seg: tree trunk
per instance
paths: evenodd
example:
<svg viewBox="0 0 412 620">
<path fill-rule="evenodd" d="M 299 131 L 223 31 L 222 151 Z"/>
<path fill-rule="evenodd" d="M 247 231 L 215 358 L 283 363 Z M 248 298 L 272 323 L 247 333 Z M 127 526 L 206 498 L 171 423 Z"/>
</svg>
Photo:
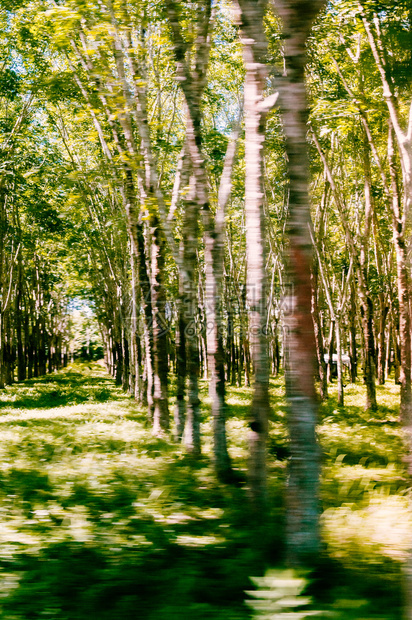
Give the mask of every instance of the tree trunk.
<svg viewBox="0 0 412 620">
<path fill-rule="evenodd" d="M 23 328 L 22 303 L 23 281 L 23 273 L 21 259 L 19 254 L 18 277 L 18 282 L 16 292 L 16 329 L 17 351 L 17 364 L 18 370 L 17 375 L 18 381 L 22 381 L 26 379 L 26 359 L 25 348 L 23 340 Z"/>
<path fill-rule="evenodd" d="M 180 276 L 179 281 L 179 297 L 177 305 L 176 350 L 176 402 L 174 415 L 175 425 L 175 437 L 178 442 L 182 441 L 185 424 L 186 414 L 186 404 L 185 400 L 186 384 L 186 337 L 185 333 L 187 324 L 185 316 L 182 279 Z"/>
<path fill-rule="evenodd" d="M 185 330 L 187 358 L 188 390 L 188 399 L 184 442 L 188 453 L 195 457 L 199 456 L 201 452 L 200 425 L 200 412 L 199 389 L 198 385 L 200 369 L 199 346 L 196 322 L 197 298 L 197 278 L 196 274 L 198 235 L 198 207 L 195 198 L 194 180 L 192 176 L 191 183 L 191 194 L 185 202 L 185 216 L 184 227 L 185 231 L 184 246 L 184 257 L 185 273 L 184 288 L 187 316 L 187 325 Z"/>
<path fill-rule="evenodd" d="M 249 309 L 249 327 L 251 356 L 254 368 L 254 379 L 252 403 L 249 414 L 249 460 L 248 475 L 249 487 L 253 508 L 262 519 L 267 500 L 266 477 L 266 446 L 269 410 L 269 369 L 267 327 L 267 286 L 266 263 L 266 226 L 263 207 L 264 185 L 263 147 L 265 138 L 266 110 L 262 109 L 268 68 L 265 63 L 267 44 L 263 27 L 263 20 L 267 2 L 252 2 L 248 0 L 239 0 L 241 27 L 241 40 L 246 71 L 244 93 L 245 143 L 245 217 L 247 269 L 246 292 Z"/>
<path fill-rule="evenodd" d="M 361 304 L 361 317 L 363 330 L 364 350 L 364 381 L 366 388 L 366 410 L 374 411 L 377 409 L 376 392 L 376 379 L 375 356 L 375 345 L 373 323 L 374 312 L 372 299 L 368 296 L 365 303 Z"/>
<path fill-rule="evenodd" d="M 344 391 L 343 380 L 342 357 L 341 334 L 341 328 L 340 321 L 339 317 L 336 317 L 335 326 L 336 337 L 337 359 L 337 372 L 338 394 L 338 405 L 342 407 L 344 406 Z"/>
<path fill-rule="evenodd" d="M 377 364 L 378 368 L 378 381 L 379 385 L 384 385 L 386 377 L 386 348 L 387 350 L 386 341 L 386 324 L 389 311 L 389 308 L 385 301 L 384 295 L 380 294 L 379 298 L 380 302 L 379 330 L 378 337 L 378 360 Z"/>
<path fill-rule="evenodd" d="M 317 259 L 315 260 L 312 269 L 312 313 L 314 328 L 318 366 L 320 397 L 322 401 L 328 398 L 327 381 L 327 366 L 325 361 L 324 348 L 324 341 L 322 325 L 319 309 L 318 297 L 320 291 L 318 273 L 319 268 Z"/>
<path fill-rule="evenodd" d="M 212 2 L 208 0 L 202 0 L 199 4 L 199 16 L 195 44 L 194 58 L 190 60 L 185 57 L 186 46 L 182 36 L 175 2 L 167 1 L 167 6 L 173 39 L 177 74 L 184 94 L 186 106 L 186 132 L 187 148 L 191 164 L 192 182 L 196 197 L 197 213 L 192 215 L 193 226 L 196 217 L 202 216 L 205 238 L 206 296 L 207 312 L 206 319 L 207 357 L 205 361 L 209 368 L 211 380 L 209 385 L 214 423 L 214 445 L 215 467 L 219 477 L 227 470 L 228 456 L 226 448 L 224 374 L 222 347 L 217 333 L 219 322 L 217 306 L 219 302 L 221 265 L 217 265 L 215 261 L 216 252 L 219 253 L 219 242 L 216 237 L 217 232 L 213 224 L 209 200 L 209 186 L 204 158 L 202 152 L 202 120 L 201 101 L 206 83 L 209 58 Z M 190 368 L 195 362 L 194 342 L 188 337 L 188 350 L 193 359 L 188 358 L 189 390 L 189 399 L 188 422 L 190 421 L 190 403 L 191 383 L 194 375 Z M 186 266 L 193 269 L 190 263 L 190 247 Z M 208 328 L 208 323 L 213 323 L 212 328 Z"/>
<path fill-rule="evenodd" d="M 209 392 L 212 402 L 212 406 L 214 441 L 214 454 L 215 470 L 218 478 L 224 481 L 230 478 L 232 472 L 230 458 L 228 453 L 226 435 L 226 422 L 225 355 L 223 343 L 223 289 L 225 209 L 231 193 L 231 176 L 236 149 L 237 131 L 232 136 L 227 149 L 224 167 L 220 183 L 218 198 L 218 207 L 213 226 L 210 215 L 204 220 L 207 225 L 205 232 L 206 292 L 206 323 L 208 362 L 210 377 Z"/>
<path fill-rule="evenodd" d="M 314 381 L 316 359 L 315 354 L 316 349 L 311 309 L 311 290 L 310 275 L 312 263 L 311 241 L 310 237 L 309 166 L 306 139 L 308 109 L 306 97 L 304 72 L 306 42 L 313 20 L 324 3 L 316 0 L 309 3 L 304 0 L 285 1 L 280 4 L 280 13 L 284 23 L 286 76 L 281 93 L 281 100 L 288 161 L 289 185 L 289 270 L 293 291 L 292 315 L 288 317 L 288 368 L 286 380 L 289 405 L 289 427 L 291 455 L 287 500 L 287 553 L 289 562 L 294 566 L 308 563 L 320 551 L 319 512 L 318 494 L 320 467 L 319 450 L 315 433 L 318 407 Z"/>
<path fill-rule="evenodd" d="M 349 319 L 349 331 L 350 353 L 350 370 L 351 382 L 355 384 L 357 377 L 357 369 L 358 363 L 356 335 L 357 337 L 356 322 L 357 311 L 356 306 L 355 287 L 353 281 L 351 284 L 350 300 Z"/>
<path fill-rule="evenodd" d="M 153 332 L 154 346 L 154 400 L 153 433 L 158 434 L 169 430 L 168 381 L 168 328 L 166 318 L 166 290 L 164 280 L 165 258 L 165 239 L 157 216 L 151 215 L 151 233 L 152 243 L 151 247 L 152 259 L 152 293 L 154 328 Z"/>
<path fill-rule="evenodd" d="M 398 299 L 399 303 L 399 333 L 400 355 L 400 373 L 401 393 L 400 412 L 402 421 L 409 426 L 412 422 L 412 391 L 411 374 L 412 368 L 411 345 L 410 286 L 410 276 L 408 267 L 407 246 L 405 238 L 405 212 L 401 213 L 401 206 L 399 193 L 391 126 L 388 135 L 388 157 L 391 181 L 393 234 L 396 255 Z M 397 342 L 394 338 L 394 350 Z"/>
</svg>

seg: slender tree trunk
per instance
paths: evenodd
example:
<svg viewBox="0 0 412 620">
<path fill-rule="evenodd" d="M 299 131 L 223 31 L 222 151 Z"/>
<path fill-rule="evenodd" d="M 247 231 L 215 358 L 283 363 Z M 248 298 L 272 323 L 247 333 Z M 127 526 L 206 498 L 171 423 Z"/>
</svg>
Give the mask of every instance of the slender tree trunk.
<svg viewBox="0 0 412 620">
<path fill-rule="evenodd" d="M 24 331 L 25 349 L 25 353 L 27 360 L 27 378 L 31 379 L 33 375 L 33 357 L 32 340 L 30 332 L 30 318 L 29 314 L 31 311 L 31 307 L 29 303 L 26 298 L 26 311 L 24 319 Z"/>
<path fill-rule="evenodd" d="M 400 409 L 401 417 L 405 424 L 412 424 L 412 391 L 411 374 L 412 368 L 411 345 L 410 286 L 410 276 L 408 267 L 407 246 L 405 238 L 405 213 L 401 214 L 401 206 L 398 185 L 391 127 L 388 136 L 388 154 L 390 174 L 391 179 L 393 234 L 396 255 L 398 299 L 399 303 L 399 329 L 401 398 Z M 394 339 L 394 350 L 396 347 L 397 339 Z"/>
<path fill-rule="evenodd" d="M 394 379 L 396 385 L 401 385 L 401 370 L 399 338 L 399 322 L 392 309 L 392 330 L 391 328 L 393 346 L 394 356 L 393 360 L 394 370 Z"/>
<path fill-rule="evenodd" d="M 201 452 L 200 425 L 199 377 L 200 371 L 199 346 L 196 322 L 197 298 L 197 278 L 196 274 L 198 233 L 198 209 L 194 193 L 194 181 L 193 176 L 191 182 L 192 187 L 189 199 L 185 201 L 185 217 L 184 262 L 186 275 L 184 283 L 186 307 L 188 319 L 185 331 L 186 339 L 188 386 L 188 399 L 184 442 L 187 450 L 193 457 L 198 457 Z"/>
<path fill-rule="evenodd" d="M 135 254 L 133 250 L 133 245 L 130 241 L 131 282 L 131 305 L 130 328 L 130 348 L 131 368 L 130 391 L 134 399 L 141 402 L 141 396 L 140 373 L 141 375 L 140 359 L 138 327 L 139 323 L 138 285 L 137 274 L 137 262 Z"/>
<path fill-rule="evenodd" d="M 361 304 L 361 316 L 364 340 L 364 381 L 366 388 L 366 410 L 374 411 L 377 409 L 376 394 L 376 378 L 375 355 L 374 322 L 373 324 L 374 313 L 372 300 L 369 295 L 366 299 L 366 304 Z"/>
<path fill-rule="evenodd" d="M 4 338 L 5 354 L 4 358 L 5 378 L 5 385 L 11 385 L 14 379 L 13 372 L 12 349 L 12 334 L 11 319 L 10 312 L 6 312 L 5 316 L 4 325 L 4 332 L 5 340 Z"/>
<path fill-rule="evenodd" d="M 152 294 L 146 260 L 145 244 L 142 225 L 137 219 L 137 215 L 133 210 L 128 217 L 131 224 L 132 243 L 134 243 L 137 260 L 137 267 L 140 287 L 142 295 L 142 301 L 144 317 L 145 362 L 146 372 L 146 392 L 144 396 L 144 402 L 149 410 L 149 418 L 153 413 L 153 379 L 154 357 L 153 315 Z"/>
<path fill-rule="evenodd" d="M 183 437 L 186 415 L 186 404 L 185 400 L 186 386 L 186 335 L 185 333 L 187 325 L 184 306 L 183 287 L 181 276 L 179 282 L 179 297 L 177 305 L 178 309 L 177 314 L 176 345 L 176 402 L 174 415 L 175 425 L 175 434 L 176 440 L 180 442 Z"/>
<path fill-rule="evenodd" d="M 241 40 L 246 71 L 244 93 L 245 143 L 245 216 L 247 268 L 246 291 L 249 310 L 249 327 L 251 356 L 254 368 L 254 379 L 252 403 L 249 414 L 249 457 L 248 478 L 252 504 L 258 515 L 262 518 L 267 499 L 266 478 L 266 446 L 269 411 L 269 370 L 267 324 L 266 226 L 263 207 L 264 185 L 263 147 L 265 138 L 266 110 L 262 109 L 265 85 L 268 69 L 264 62 L 267 45 L 263 28 L 263 17 L 268 3 L 240 0 Z"/>
<path fill-rule="evenodd" d="M 380 302 L 379 330 L 378 337 L 378 382 L 381 386 L 385 384 L 386 374 L 386 348 L 387 350 L 386 341 L 386 326 L 389 308 L 385 301 L 384 295 L 380 294 L 379 298 Z"/>
<path fill-rule="evenodd" d="M 342 357 L 341 332 L 341 328 L 340 321 L 339 317 L 336 317 L 335 326 L 336 339 L 337 357 L 337 373 L 338 395 L 338 405 L 342 407 L 344 406 L 344 391 L 343 380 Z"/>
<path fill-rule="evenodd" d="M 292 314 L 289 318 L 287 393 L 289 404 L 289 429 L 291 445 L 291 457 L 287 501 L 287 546 L 289 563 L 296 565 L 304 564 L 320 551 L 318 488 L 320 468 L 319 450 L 315 433 L 318 406 L 314 382 L 315 368 L 315 341 L 311 311 L 311 290 L 310 275 L 312 263 L 311 241 L 310 237 L 309 168 L 306 140 L 308 109 L 306 97 L 304 72 L 306 40 L 310 32 L 312 21 L 325 3 L 315 0 L 309 3 L 303 0 L 281 2 L 280 13 L 284 23 L 286 76 L 281 93 L 289 178 L 289 268 L 293 291 L 293 301 Z"/>
<path fill-rule="evenodd" d="M 123 367 L 123 371 L 122 384 L 124 392 L 128 392 L 130 387 L 130 358 L 129 341 L 126 326 L 122 324 L 122 345 Z"/>
<path fill-rule="evenodd" d="M 47 357 L 46 352 L 46 331 L 44 319 L 41 316 L 38 322 L 39 326 L 38 334 L 39 338 L 38 342 L 39 352 L 39 375 L 42 376 L 46 374 L 46 361 Z"/>
<path fill-rule="evenodd" d="M 373 215 L 375 206 L 373 197 L 371 175 L 370 158 L 366 135 L 364 135 L 363 151 L 364 177 L 365 213 L 365 225 L 363 238 L 360 255 L 360 268 L 363 273 L 363 280 L 365 283 L 365 291 L 361 296 L 361 313 L 364 335 L 364 379 L 366 387 L 366 408 L 373 411 L 377 409 L 376 393 L 376 363 L 375 346 L 374 323 L 374 309 L 373 302 L 368 283 L 369 245 L 369 240 L 372 230 Z"/>
<path fill-rule="evenodd" d="M 357 349 L 357 345 L 356 336 L 357 338 L 356 321 L 357 311 L 356 306 L 355 287 L 352 280 L 351 287 L 350 297 L 349 320 L 349 332 L 350 350 L 350 370 L 351 382 L 355 384 L 357 377 L 357 368 L 358 364 Z"/>
<path fill-rule="evenodd" d="M 278 375 L 280 371 L 280 350 L 278 329 L 278 321 L 276 320 L 274 328 L 273 343 L 273 372 L 274 376 Z"/>
<path fill-rule="evenodd" d="M 321 401 L 328 398 L 327 384 L 327 368 L 324 353 L 324 341 L 322 325 L 319 309 L 318 297 L 320 289 L 318 275 L 318 261 L 315 259 L 312 270 L 312 314 L 313 320 L 318 364 L 319 384 Z"/>
<path fill-rule="evenodd" d="M 152 287 L 154 330 L 154 403 L 153 432 L 157 434 L 169 430 L 168 382 L 168 328 L 166 318 L 166 291 L 164 279 L 165 261 L 165 239 L 157 216 L 152 215 L 151 221 L 152 243 L 151 249 L 152 255 Z"/>
<path fill-rule="evenodd" d="M 18 275 L 18 282 L 16 292 L 16 330 L 17 350 L 17 354 L 18 374 L 17 372 L 18 381 L 22 381 L 26 379 L 26 361 L 25 348 L 23 340 L 23 328 L 22 303 L 23 281 L 23 272 L 20 254 L 19 256 Z"/>
<path fill-rule="evenodd" d="M 32 329 L 32 333 L 31 337 L 33 354 L 33 377 L 39 377 L 39 348 L 38 344 L 39 340 L 39 322 L 37 317 L 33 320 Z"/>
<path fill-rule="evenodd" d="M 213 226 L 210 216 L 206 220 L 207 227 L 205 237 L 206 281 L 206 320 L 208 363 L 210 375 L 209 393 L 212 401 L 212 407 L 214 434 L 214 454 L 215 468 L 218 478 L 225 480 L 229 478 L 232 473 L 230 459 L 227 448 L 226 432 L 225 367 L 225 355 L 223 343 L 223 280 L 225 209 L 230 196 L 231 188 L 231 175 L 236 149 L 237 132 L 235 132 L 230 141 L 228 147 L 218 195 L 218 208 Z"/>
<path fill-rule="evenodd" d="M 251 371 L 250 364 L 251 360 L 249 342 L 248 333 L 249 335 L 249 326 L 247 310 L 246 305 L 246 286 L 242 285 L 240 293 L 240 310 L 241 316 L 240 315 L 241 330 L 241 346 L 243 354 L 244 364 L 244 371 L 245 387 L 250 387 L 250 382 Z"/>
<path fill-rule="evenodd" d="M 121 386 L 123 381 L 123 357 L 122 344 L 120 340 L 121 336 L 117 335 L 116 339 L 114 343 L 115 361 L 115 379 L 116 385 Z"/>
</svg>

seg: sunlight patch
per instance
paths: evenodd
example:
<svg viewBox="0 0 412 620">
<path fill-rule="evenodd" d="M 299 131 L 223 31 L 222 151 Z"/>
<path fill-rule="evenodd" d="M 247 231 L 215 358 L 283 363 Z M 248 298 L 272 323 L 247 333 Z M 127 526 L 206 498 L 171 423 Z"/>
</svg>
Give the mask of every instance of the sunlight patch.
<svg viewBox="0 0 412 620">
<path fill-rule="evenodd" d="M 321 518 L 325 540 L 331 548 L 335 556 L 342 557 L 360 556 L 369 557 L 373 554 L 385 556 L 400 561 L 407 559 L 412 530 L 412 519 L 409 508 L 409 501 L 407 497 L 393 496 L 385 496 L 377 493 L 372 497 L 368 507 L 354 511 L 350 505 L 326 509 Z"/>
<path fill-rule="evenodd" d="M 225 542 L 225 538 L 214 536 L 204 536 L 182 535 L 178 535 L 176 538 L 176 543 L 181 546 L 198 547 L 202 547 L 210 545 L 222 544 Z"/>
</svg>

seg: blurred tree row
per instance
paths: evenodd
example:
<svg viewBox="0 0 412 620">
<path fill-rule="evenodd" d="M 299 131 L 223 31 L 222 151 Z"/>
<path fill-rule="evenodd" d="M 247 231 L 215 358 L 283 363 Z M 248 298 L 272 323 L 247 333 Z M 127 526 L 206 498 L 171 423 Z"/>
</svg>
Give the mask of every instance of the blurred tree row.
<svg viewBox="0 0 412 620">
<path fill-rule="evenodd" d="M 61 236 L 64 225 L 60 216 L 61 194 L 58 175 L 54 169 L 54 163 L 62 159 L 59 151 L 45 135 L 42 126 L 42 110 L 38 107 L 30 83 L 30 76 L 37 70 L 31 61 L 26 75 L 22 75 L 20 61 L 12 36 L 7 12 L 3 10 L 0 16 L 1 22 L 0 141 L 0 386 L 44 374 L 60 367 L 67 362 L 67 307 L 66 287 L 61 271 L 60 260 L 67 250 L 61 243 Z"/>
</svg>

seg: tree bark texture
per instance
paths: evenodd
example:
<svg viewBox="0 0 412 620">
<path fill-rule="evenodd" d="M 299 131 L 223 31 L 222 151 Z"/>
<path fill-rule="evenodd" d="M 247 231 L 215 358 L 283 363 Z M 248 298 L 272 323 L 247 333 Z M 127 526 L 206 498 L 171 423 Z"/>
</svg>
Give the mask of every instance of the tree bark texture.
<svg viewBox="0 0 412 620">
<path fill-rule="evenodd" d="M 304 564 L 320 551 L 318 486 L 320 470 L 319 449 L 315 433 L 318 405 L 314 382 L 316 360 L 315 355 L 316 348 L 311 310 L 311 288 L 310 277 L 312 262 L 312 255 L 310 234 L 309 167 L 306 139 L 308 109 L 306 96 L 304 70 L 306 57 L 305 46 L 314 19 L 324 4 L 321 0 L 309 2 L 302 0 L 292 0 L 279 3 L 279 12 L 284 25 L 286 74 L 281 91 L 281 103 L 288 161 L 289 187 L 289 252 L 288 261 L 292 292 L 291 312 L 288 318 L 288 343 L 287 395 L 289 403 L 289 426 L 291 453 L 287 498 L 287 550 L 289 562 L 295 565 Z"/>
</svg>

